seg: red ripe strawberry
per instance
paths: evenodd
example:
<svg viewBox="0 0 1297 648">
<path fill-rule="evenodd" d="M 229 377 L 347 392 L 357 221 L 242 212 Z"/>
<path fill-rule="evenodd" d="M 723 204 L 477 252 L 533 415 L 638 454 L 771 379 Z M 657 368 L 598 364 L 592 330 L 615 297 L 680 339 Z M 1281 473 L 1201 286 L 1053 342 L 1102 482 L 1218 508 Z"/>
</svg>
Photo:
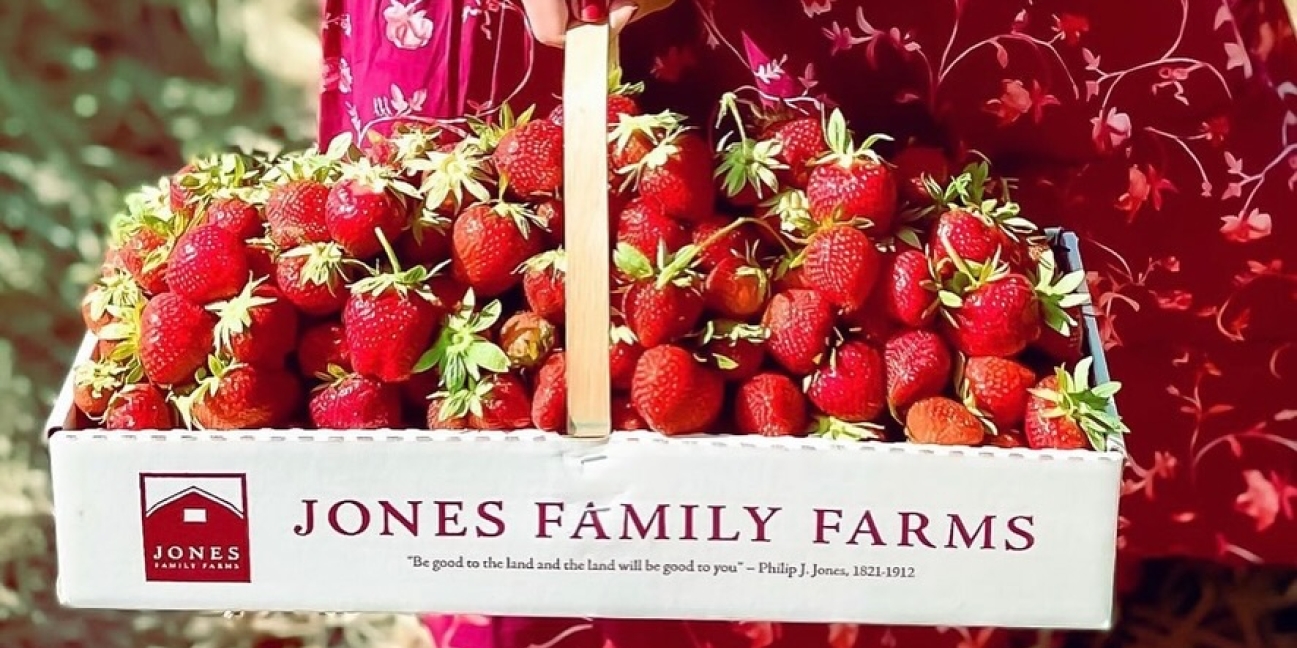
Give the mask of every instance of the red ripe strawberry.
<svg viewBox="0 0 1297 648">
<path fill-rule="evenodd" d="M 258 208 L 241 198 L 232 196 L 224 196 L 212 200 L 207 206 L 205 212 L 205 223 L 228 231 L 240 240 L 245 240 L 265 236 L 266 225 Z"/>
<path fill-rule="evenodd" d="M 502 180 L 516 196 L 524 199 L 554 194 L 563 183 L 563 129 L 552 121 L 539 120 L 527 122 L 507 132 L 491 156 Z"/>
<path fill-rule="evenodd" d="M 1090 296 L 1085 284 L 1085 273 L 1081 269 L 1070 272 L 1055 280 L 1055 275 L 1058 268 L 1052 248 L 1045 248 L 1035 256 L 1035 289 L 1045 327 L 1034 345 L 1053 361 L 1060 363 L 1078 362 L 1082 358 L 1083 331 L 1081 306 L 1090 303 Z"/>
<path fill-rule="evenodd" d="M 988 446 L 1009 449 L 1028 447 L 1025 437 L 1021 432 L 1001 430 L 1000 431 L 987 434 L 983 445 Z"/>
<path fill-rule="evenodd" d="M 265 210 L 265 215 L 270 239 L 281 249 L 287 249 L 308 243 L 321 243 L 331 241 L 326 218 L 326 207 L 330 194 L 329 186 L 316 179 L 301 179 L 274 186 L 270 191 Z"/>
<path fill-rule="evenodd" d="M 630 201 L 622 208 L 617 220 L 615 236 L 617 242 L 629 244 L 650 258 L 656 258 L 663 245 L 668 253 L 675 252 L 690 243 L 690 234 L 682 224 L 668 217 L 659 203 L 651 199 L 635 198 Z"/>
<path fill-rule="evenodd" d="M 252 239 L 247 242 L 244 249 L 248 264 L 250 275 L 253 279 L 270 279 L 275 275 L 277 259 L 279 252 L 269 239 Z"/>
<path fill-rule="evenodd" d="M 305 314 L 315 316 L 325 316 L 338 312 L 347 300 L 348 292 L 345 285 L 347 280 L 344 270 L 344 256 L 341 248 L 333 243 L 316 243 L 297 247 L 281 254 L 276 260 L 275 281 L 286 299 Z"/>
<path fill-rule="evenodd" d="M 637 412 L 629 397 L 618 395 L 614 395 L 612 402 L 612 408 L 611 421 L 613 430 L 620 431 L 634 431 L 647 429 L 648 425 Z"/>
<path fill-rule="evenodd" d="M 682 116 L 668 111 L 651 115 L 629 114 L 610 120 L 609 154 L 610 170 L 616 173 L 627 173 L 653 151 L 654 147 L 665 138 L 680 128 Z"/>
<path fill-rule="evenodd" d="M 656 269 L 647 257 L 628 244 L 620 243 L 615 254 L 616 266 L 634 281 L 623 295 L 622 310 L 629 326 L 645 349 L 672 342 L 692 331 L 702 314 L 704 303 L 697 276 L 687 269 L 681 268 L 675 256 L 663 256 Z"/>
<path fill-rule="evenodd" d="M 736 319 L 746 319 L 763 311 L 770 292 L 770 282 L 766 271 L 753 260 L 736 257 L 729 257 L 716 266 L 707 274 L 703 288 L 706 307 L 714 313 L 721 316 Z"/>
<path fill-rule="evenodd" d="M 985 263 L 997 257 L 1002 257 L 1011 243 L 1007 236 L 991 222 L 965 208 L 958 207 L 942 212 L 929 234 L 928 245 L 935 263 L 948 275 L 956 269 L 951 260 L 951 250 L 966 262 Z"/>
<path fill-rule="evenodd" d="M 702 337 L 704 357 L 715 367 L 726 382 L 744 382 L 760 372 L 765 358 L 764 342 L 767 336 L 766 330 L 759 326 L 730 321 L 720 320 L 708 323 Z"/>
<path fill-rule="evenodd" d="M 950 381 L 952 360 L 950 352 L 945 343 L 936 333 L 926 330 L 909 330 L 897 334 L 885 343 L 884 356 L 887 372 L 887 385 L 888 403 L 893 412 L 900 412 L 918 400 L 943 393 Z"/>
<path fill-rule="evenodd" d="M 898 326 L 894 320 L 888 316 L 883 306 L 885 289 L 881 280 L 870 297 L 860 309 L 842 312 L 839 319 L 840 325 L 864 340 L 880 347 L 896 332 Z"/>
<path fill-rule="evenodd" d="M 881 256 L 868 236 L 864 232 L 846 225 L 833 225 L 812 235 L 806 248 L 803 269 L 804 280 L 807 286 L 821 293 L 834 305 L 847 310 L 858 310 L 867 300 L 878 278 Z"/>
<path fill-rule="evenodd" d="M 1024 420 L 1024 432 L 1028 445 L 1035 449 L 1107 449 L 1109 437 L 1127 433 L 1128 429 L 1120 418 L 1108 411 L 1112 398 L 1121 388 L 1120 382 L 1106 382 L 1090 387 L 1092 359 L 1087 357 L 1078 362 L 1070 374 L 1064 367 L 1057 368 L 1054 374 L 1043 379 L 1031 389 Z"/>
<path fill-rule="evenodd" d="M 144 303 L 145 297 L 139 286 L 129 274 L 121 271 L 115 271 L 101 276 L 87 291 L 81 302 L 82 319 L 90 333 L 97 335 L 107 326 L 119 320 L 126 311 L 138 308 Z"/>
<path fill-rule="evenodd" d="M 806 399 L 793 381 L 785 375 L 777 373 L 761 373 L 744 383 L 737 391 L 734 406 L 736 426 L 741 433 L 768 436 L 791 436 L 803 434 L 806 430 L 808 420 Z"/>
<path fill-rule="evenodd" d="M 112 398 L 124 385 L 127 372 L 125 365 L 106 359 L 95 361 L 84 361 L 76 366 L 73 373 L 74 385 L 73 398 L 75 406 L 88 417 L 96 419 L 104 414 Z"/>
<path fill-rule="evenodd" d="M 829 120 L 826 137 L 831 152 L 817 161 L 808 179 L 806 193 L 811 217 L 820 222 L 845 222 L 857 219 L 868 219 L 872 224 L 871 231 L 881 233 L 889 232 L 897 207 L 897 186 L 892 171 L 870 147 L 877 141 L 889 139 L 882 135 L 871 136 L 859 147 L 855 146 L 842 114 L 835 110 Z"/>
<path fill-rule="evenodd" d="M 731 219 L 721 216 L 712 216 L 696 223 L 692 229 L 692 243 L 700 247 L 697 264 L 704 270 L 710 270 L 729 258 L 747 256 L 755 257 L 760 255 L 762 239 L 752 228 L 742 224 L 735 226 Z"/>
<path fill-rule="evenodd" d="M 565 431 L 567 420 L 566 364 L 564 354 L 560 351 L 551 355 L 537 373 L 531 409 L 531 419 L 535 427 L 542 430 L 560 432 Z"/>
<path fill-rule="evenodd" d="M 343 325 L 337 321 L 325 321 L 313 325 L 303 331 L 297 344 L 297 358 L 300 371 L 303 376 L 313 378 L 328 374 L 331 366 L 335 366 L 344 372 L 352 370 Z"/>
<path fill-rule="evenodd" d="M 479 430 L 514 430 L 532 427 L 531 410 L 531 399 L 526 386 L 520 378 L 512 374 L 505 373 L 492 375 L 486 378 L 468 393 L 467 402 L 469 427 Z"/>
<path fill-rule="evenodd" d="M 630 171 L 629 180 L 642 196 L 655 199 L 660 202 L 667 215 L 678 220 L 697 221 L 712 215 L 713 203 L 711 153 L 705 141 L 698 134 L 687 131 L 678 131 L 664 139 Z"/>
<path fill-rule="evenodd" d="M 468 291 L 467 287 L 457 282 L 451 277 L 439 275 L 431 278 L 427 283 L 428 290 L 434 298 L 434 302 L 442 311 L 449 312 L 453 311 L 461 306 Z"/>
<path fill-rule="evenodd" d="M 238 295 L 228 301 L 212 304 L 207 308 L 219 318 L 215 327 L 215 339 L 218 352 L 224 352 L 227 358 L 243 364 L 282 367 L 286 358 L 295 349 L 299 319 L 297 312 L 278 289 L 260 281 L 249 282 Z"/>
<path fill-rule="evenodd" d="M 990 186 L 989 169 L 984 162 L 969 167 L 943 187 L 933 183 L 928 184 L 929 191 L 937 205 L 943 211 L 929 233 L 928 247 L 938 271 L 947 276 L 955 270 L 952 255 L 970 263 L 985 263 L 994 258 L 1019 263 L 1027 255 L 1026 244 L 1020 239 L 1036 230 L 1036 226 L 1026 219 L 1019 217 L 1019 206 L 1015 203 L 988 198 L 985 193 Z"/>
<path fill-rule="evenodd" d="M 565 292 L 566 258 L 562 248 L 541 253 L 524 263 L 523 288 L 527 303 L 531 310 L 555 324 L 563 324 L 565 314 Z"/>
<path fill-rule="evenodd" d="M 1080 360 L 1083 355 L 1083 342 L 1084 330 L 1079 324 L 1082 314 L 1079 308 L 1068 309 L 1068 316 L 1078 324 L 1069 327 L 1066 335 L 1048 327 L 1043 328 L 1040 338 L 1034 343 L 1033 347 L 1041 351 L 1052 361 L 1058 363 L 1073 363 Z"/>
<path fill-rule="evenodd" d="M 923 328 L 932 323 L 937 309 L 937 287 L 928 258 L 923 252 L 912 248 L 903 248 L 894 255 L 889 255 L 885 263 L 879 287 L 883 306 L 888 316 L 898 323 L 910 328 Z"/>
<path fill-rule="evenodd" d="M 974 268 L 971 278 L 960 280 L 969 274 L 962 271 L 956 276 L 955 290 L 943 290 L 941 294 L 945 317 L 944 323 L 955 346 L 966 355 L 1008 357 L 1018 354 L 1040 336 L 1041 326 L 1039 304 L 1030 282 L 1023 275 L 1009 274 L 1005 268 L 991 269 L 989 265 Z"/>
<path fill-rule="evenodd" d="M 281 368 L 256 366 L 234 363 L 228 365 L 213 356 L 209 361 L 210 375 L 200 381 L 197 390 L 187 397 L 188 405 L 182 408 L 182 415 L 202 429 L 221 430 L 272 428 L 281 426 L 297 411 L 302 395 L 302 388 L 296 377 Z"/>
<path fill-rule="evenodd" d="M 808 378 L 807 395 L 813 404 L 824 413 L 845 422 L 856 423 L 872 421 L 878 418 L 886 404 L 886 372 L 882 355 L 875 348 L 864 342 L 854 340 L 846 342 L 832 351 L 827 362 Z"/>
<path fill-rule="evenodd" d="M 171 250 L 172 241 L 157 227 L 145 225 L 137 228 L 129 234 L 120 247 L 119 258 L 121 264 L 146 294 L 155 295 L 169 291 L 166 279 L 166 263 Z"/>
<path fill-rule="evenodd" d="M 398 386 L 355 374 L 341 373 L 311 396 L 309 403 L 310 418 L 314 426 L 321 429 L 356 430 L 389 429 L 401 428 L 403 422 L 401 393 Z"/>
<path fill-rule="evenodd" d="M 929 182 L 944 186 L 949 180 L 950 172 L 948 159 L 942 150 L 934 147 L 915 145 L 903 149 L 892 161 L 895 168 L 901 197 L 908 202 L 915 204 L 930 204 L 933 198 L 928 188 Z"/>
<path fill-rule="evenodd" d="M 827 348 L 834 321 L 830 303 L 819 292 L 803 289 L 793 289 L 776 295 L 770 300 L 761 324 L 770 333 L 765 347 L 769 355 L 781 366 L 791 373 L 801 376 L 811 373 Z"/>
<path fill-rule="evenodd" d="M 989 419 L 997 431 L 1015 429 L 1022 421 L 1028 398 L 1028 390 L 1037 382 L 1035 373 L 1016 361 L 995 357 L 974 357 L 965 361 L 959 381 L 959 391 L 964 404 L 971 410 Z"/>
<path fill-rule="evenodd" d="M 631 396 L 635 408 L 651 430 L 669 435 L 688 434 L 702 431 L 714 423 L 721 411 L 723 396 L 723 381 L 713 370 L 700 364 L 689 352 L 678 346 L 664 345 L 648 349 L 642 356 L 636 366 Z"/>
<path fill-rule="evenodd" d="M 534 312 L 520 310 L 502 324 L 499 335 L 500 345 L 514 368 L 530 369 L 545 361 L 554 347 L 559 341 L 558 337 L 559 333 L 555 326 Z"/>
<path fill-rule="evenodd" d="M 404 197 L 416 194 L 416 189 L 400 179 L 400 171 L 390 167 L 374 166 L 364 157 L 356 162 L 347 164 L 342 167 L 340 180 L 330 189 L 325 208 L 325 221 L 331 239 L 342 247 L 351 257 L 368 258 L 380 252 L 382 248 L 378 232 L 389 241 L 396 240 L 410 223 L 410 214 Z"/>
<path fill-rule="evenodd" d="M 167 182 L 168 196 L 168 204 L 172 213 L 186 218 L 193 215 L 195 205 L 199 202 L 199 198 L 193 189 L 186 186 L 196 184 L 197 177 L 191 179 L 187 177 L 195 174 L 200 171 L 198 162 L 192 162 L 185 165 L 169 178 Z"/>
<path fill-rule="evenodd" d="M 150 431 L 161 431 L 170 430 L 175 427 L 175 417 L 164 393 L 155 386 L 145 383 L 138 383 L 124 387 L 111 398 L 105 411 L 103 425 L 107 430 Z"/>
<path fill-rule="evenodd" d="M 980 445 L 986 437 L 986 432 L 982 422 L 969 410 L 959 403 L 948 398 L 938 396 L 926 398 L 915 403 L 906 413 L 905 428 L 906 436 L 912 443 L 943 445 L 962 445 L 971 446 Z"/>
<path fill-rule="evenodd" d="M 414 219 L 409 234 L 400 237 L 396 244 L 397 257 L 408 264 L 434 267 L 448 259 L 451 247 L 450 230 L 450 220 L 436 212 L 424 210 L 419 217 Z"/>
<path fill-rule="evenodd" d="M 497 296 L 515 286 L 521 281 L 521 275 L 515 271 L 526 261 L 542 251 L 542 232 L 533 226 L 534 216 L 521 204 L 498 202 L 493 205 L 475 204 L 463 211 L 455 221 L 453 229 L 452 254 L 454 277 L 483 297 Z"/>
<path fill-rule="evenodd" d="M 447 403 L 449 399 L 443 395 L 434 395 L 428 402 L 426 417 L 427 428 L 434 430 L 463 430 L 468 428 L 468 417 L 466 409 L 462 414 L 446 415 L 453 410 L 448 409 Z"/>
<path fill-rule="evenodd" d="M 244 243 L 233 234 L 219 227 L 204 225 L 191 230 L 180 237 L 169 259 L 167 269 L 167 282 L 173 292 L 197 304 L 205 304 L 236 295 L 248 280 L 250 272 Z"/>
<path fill-rule="evenodd" d="M 434 370 L 414 373 L 408 380 L 398 384 L 402 400 L 411 415 L 417 414 L 416 419 L 410 423 L 417 426 L 425 424 L 428 404 L 433 395 L 441 390 L 441 382 L 439 373 Z"/>
<path fill-rule="evenodd" d="M 539 204 L 536 209 L 537 221 L 547 234 L 547 239 L 552 245 L 559 246 L 563 245 L 565 229 L 563 204 L 558 199 L 549 199 Z"/>
<path fill-rule="evenodd" d="M 623 324 L 612 327 L 610 334 L 610 368 L 612 388 L 616 390 L 627 390 L 631 388 L 636 365 L 644 350 L 637 341 L 632 331 Z"/>
<path fill-rule="evenodd" d="M 173 293 L 164 293 L 150 300 L 143 310 L 141 317 L 138 345 L 139 358 L 145 374 L 151 382 L 160 385 L 181 384 L 192 379 L 194 372 L 202 366 L 213 346 L 213 330 L 216 319 L 202 308 Z"/>
<path fill-rule="evenodd" d="M 426 289 L 429 273 L 422 265 L 403 271 L 395 258 L 391 258 L 391 271 L 384 273 L 378 272 L 353 284 L 343 312 L 342 320 L 346 335 L 348 353 L 354 370 L 362 375 L 388 382 L 400 382 L 409 378 L 421 356 L 437 334 L 441 312 L 434 302 L 434 298 Z"/>
<path fill-rule="evenodd" d="M 829 149 L 820 120 L 814 117 L 798 117 L 776 123 L 768 129 L 768 135 L 780 145 L 777 157 L 786 167 L 787 182 L 795 187 L 802 188 L 807 187 L 813 163 Z"/>
</svg>

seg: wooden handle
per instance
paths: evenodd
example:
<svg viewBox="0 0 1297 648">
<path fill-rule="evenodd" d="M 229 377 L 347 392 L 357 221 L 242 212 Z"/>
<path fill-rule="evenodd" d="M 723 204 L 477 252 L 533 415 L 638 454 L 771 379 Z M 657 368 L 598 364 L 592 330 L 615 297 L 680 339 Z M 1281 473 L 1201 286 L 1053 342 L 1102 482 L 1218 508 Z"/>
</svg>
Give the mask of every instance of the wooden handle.
<svg viewBox="0 0 1297 648">
<path fill-rule="evenodd" d="M 610 252 L 607 143 L 607 112 L 610 59 L 613 51 L 608 24 L 581 24 L 569 29 L 565 40 L 564 103 L 564 199 L 566 262 L 566 362 L 569 435 L 580 437 L 606 437 L 611 433 L 610 342 Z"/>
</svg>

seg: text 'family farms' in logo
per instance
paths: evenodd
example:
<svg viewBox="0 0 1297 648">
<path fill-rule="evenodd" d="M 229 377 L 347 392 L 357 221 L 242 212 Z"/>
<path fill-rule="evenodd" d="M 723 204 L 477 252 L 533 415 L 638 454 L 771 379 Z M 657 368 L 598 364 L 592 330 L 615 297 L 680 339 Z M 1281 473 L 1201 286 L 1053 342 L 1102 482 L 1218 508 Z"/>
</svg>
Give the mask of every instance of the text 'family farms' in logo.
<svg viewBox="0 0 1297 648">
<path fill-rule="evenodd" d="M 140 474 L 145 574 L 146 582 L 250 582 L 249 528 L 247 513 L 246 475 L 242 474 Z"/>
</svg>

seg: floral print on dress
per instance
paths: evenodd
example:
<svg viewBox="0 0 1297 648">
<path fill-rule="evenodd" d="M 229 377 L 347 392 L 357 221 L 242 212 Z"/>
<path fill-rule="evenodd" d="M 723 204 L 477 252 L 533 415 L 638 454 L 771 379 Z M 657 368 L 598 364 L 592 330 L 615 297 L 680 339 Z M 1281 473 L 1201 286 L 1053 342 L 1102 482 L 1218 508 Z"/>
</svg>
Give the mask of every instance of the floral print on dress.
<svg viewBox="0 0 1297 648">
<path fill-rule="evenodd" d="M 386 24 L 385 35 L 388 41 L 398 48 L 406 50 L 416 50 L 426 47 L 431 40 L 435 23 L 427 16 L 427 11 L 417 8 L 423 0 L 411 0 L 405 3 L 398 0 L 389 0 L 390 4 L 383 12 L 383 18 Z"/>
<path fill-rule="evenodd" d="M 673 7 L 636 23 L 620 40 L 626 79 L 645 81 L 647 110 L 674 109 L 706 125 L 720 92 L 746 86 L 788 101 L 839 106 L 858 130 L 942 145 L 954 153 L 978 150 L 1017 181 L 1016 197 L 1034 217 L 1079 232 L 1101 338 L 1113 372 L 1125 384 L 1117 404 L 1132 429 L 1117 537 L 1122 577 L 1140 557 L 1178 555 L 1237 563 L 1297 564 L 1297 326 L 1297 211 L 1297 45 L 1281 3 L 1238 0 L 910 0 L 902 4 L 849 0 L 677 0 Z M 359 132 L 388 123 L 379 113 L 429 119 L 534 102 L 542 113 L 555 104 L 561 77 L 561 53 L 530 43 L 518 0 L 325 0 L 324 51 L 338 79 L 322 84 L 321 140 L 348 129 Z M 1067 633 L 853 625 L 500 618 L 428 614 L 426 624 L 438 648 L 984 648 L 1061 646 Z M 418 10 L 436 29 L 400 32 L 407 45 L 431 34 L 419 51 L 404 50 L 388 38 L 387 7 Z"/>
</svg>

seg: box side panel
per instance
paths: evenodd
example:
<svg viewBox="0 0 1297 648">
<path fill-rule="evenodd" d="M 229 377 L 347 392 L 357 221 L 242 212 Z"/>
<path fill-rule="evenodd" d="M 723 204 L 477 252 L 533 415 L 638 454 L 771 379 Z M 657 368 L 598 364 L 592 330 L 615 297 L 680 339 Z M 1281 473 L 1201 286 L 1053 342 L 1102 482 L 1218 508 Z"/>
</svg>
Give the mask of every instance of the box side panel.
<svg viewBox="0 0 1297 648">
<path fill-rule="evenodd" d="M 1099 453 L 1017 453 L 995 449 L 943 450 L 805 441 L 775 443 L 742 439 L 667 439 L 652 435 L 617 435 L 604 443 L 537 434 L 321 436 L 217 435 L 142 437 L 61 432 L 51 439 L 59 543 L 60 597 L 75 608 L 459 612 L 503 615 L 808 621 L 1103 629 L 1110 621 L 1119 456 Z"/>
</svg>

